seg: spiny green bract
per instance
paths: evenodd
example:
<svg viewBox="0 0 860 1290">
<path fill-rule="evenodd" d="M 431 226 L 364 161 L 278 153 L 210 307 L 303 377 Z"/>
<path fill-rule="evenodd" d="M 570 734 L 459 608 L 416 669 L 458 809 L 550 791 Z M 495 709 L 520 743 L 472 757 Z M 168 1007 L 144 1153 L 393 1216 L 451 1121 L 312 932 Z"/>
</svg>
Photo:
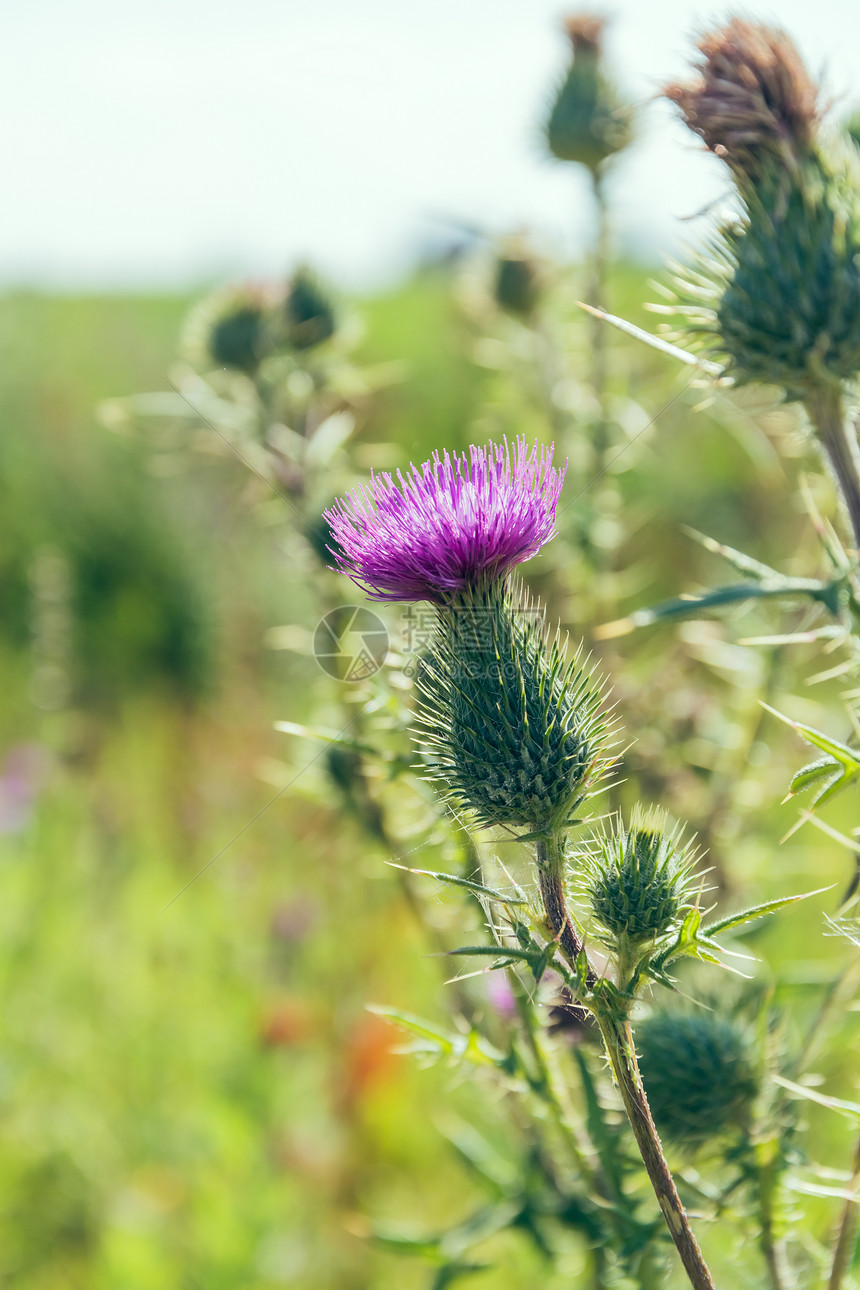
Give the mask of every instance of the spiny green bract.
<svg viewBox="0 0 860 1290">
<path fill-rule="evenodd" d="M 576 661 L 566 662 L 559 639 L 547 639 L 543 611 L 497 581 L 439 612 L 436 635 L 420 675 L 419 737 L 431 777 L 442 784 L 452 805 L 473 811 L 482 825 L 513 825 L 541 829 L 563 824 L 605 767 L 606 722 L 599 710 L 600 690 Z"/>
<path fill-rule="evenodd" d="M 692 1013 L 657 1013 L 638 1024 L 635 1035 L 640 1067 L 654 1121 L 659 1131 L 678 1143 L 693 1148 L 733 1130 L 737 1132 L 749 1124 L 759 1082 L 750 1036 L 738 1022 L 710 1011 Z"/>
<path fill-rule="evenodd" d="M 682 309 L 689 329 L 739 384 L 755 381 L 782 386 L 790 399 L 801 399 L 824 379 L 848 380 L 860 370 L 860 158 L 850 142 L 834 143 L 828 157 L 809 156 L 792 171 L 772 163 L 756 185 L 743 191 L 744 217 L 721 230 L 709 248 L 710 256 L 681 285 Z"/>
<path fill-rule="evenodd" d="M 651 940 L 672 929 L 689 906 L 688 899 L 692 888 L 691 873 L 695 858 L 682 846 L 678 833 L 665 831 L 662 820 L 637 817 L 629 829 L 619 827 L 617 831 L 599 839 L 593 851 L 582 860 L 585 892 L 603 938 L 616 942 L 623 938 L 632 943 Z"/>
</svg>

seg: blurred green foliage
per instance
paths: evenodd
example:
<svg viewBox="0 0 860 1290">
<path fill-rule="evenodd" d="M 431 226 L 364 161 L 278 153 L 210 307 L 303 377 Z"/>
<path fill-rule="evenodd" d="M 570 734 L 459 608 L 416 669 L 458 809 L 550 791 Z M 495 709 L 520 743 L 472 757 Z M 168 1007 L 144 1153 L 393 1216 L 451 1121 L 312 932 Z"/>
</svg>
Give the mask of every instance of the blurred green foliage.
<svg viewBox="0 0 860 1290">
<path fill-rule="evenodd" d="M 383 842 L 372 843 L 326 771 L 325 747 L 274 733 L 274 720 L 338 722 L 338 687 L 302 652 L 270 652 L 262 642 L 284 623 L 313 630 L 316 572 L 278 501 L 226 453 L 180 462 L 97 426 L 93 410 L 101 400 L 165 386 L 187 298 L 50 298 L 20 293 L 0 299 L 0 476 L 5 504 L 0 512 L 0 658 L 6 699 L 0 717 L 0 970 L 4 1000 L 0 1062 L 0 1283 L 16 1290 L 197 1288 L 406 1289 L 427 1285 L 428 1269 L 366 1238 L 373 1223 L 421 1234 L 456 1222 L 474 1206 L 476 1181 L 439 1132 L 467 1122 L 490 1142 L 503 1170 L 513 1147 L 481 1080 L 457 1067 L 422 1070 L 397 1053 L 398 1032 L 364 1007 L 371 1002 L 444 1017 L 453 971 L 432 957 Z M 367 328 L 359 352 L 369 362 L 402 360 L 404 378 L 383 392 L 354 449 L 355 471 L 407 464 L 492 431 L 556 437 L 571 460 L 560 537 L 528 574 L 576 638 L 606 620 L 723 577 L 720 561 L 681 532 L 688 524 L 799 575 L 817 572 L 785 466 L 771 442 L 794 444 L 795 427 L 779 409 L 752 421 L 726 401 L 695 412 L 700 397 L 664 358 L 624 340 L 612 341 L 612 408 L 622 453 L 596 496 L 585 451 L 590 410 L 567 377 L 583 377 L 585 325 L 571 304 L 560 308 L 561 396 L 549 418 L 541 391 L 505 364 L 526 340 L 508 318 L 504 362 L 460 305 L 448 273 L 436 269 L 361 305 Z M 816 653 L 800 650 L 795 664 L 736 643 L 774 623 L 759 606 L 739 621 L 684 624 L 592 644 L 612 681 L 630 748 L 619 801 L 641 791 L 692 822 L 710 847 L 736 905 L 752 883 L 759 899 L 848 879 L 848 860 L 839 845 L 808 831 L 777 847 L 795 814 L 778 803 L 803 754 L 786 728 L 762 725 L 757 695 L 793 695 Z M 751 938 L 779 976 L 777 999 L 797 1034 L 842 946 L 818 939 L 819 915 L 802 906 Z M 530 1246 L 507 1233 L 486 1243 L 496 1268 L 476 1283 L 498 1290 L 575 1284 L 582 1258 L 574 1241 L 552 1274 Z M 645 273 L 615 266 L 615 310 L 644 323 Z M 427 919 L 440 937 L 464 918 L 460 901 L 430 892 Z M 828 1077 L 850 1093 L 857 1037 L 851 1033 Z M 811 1107 L 823 1154 L 839 1159 L 842 1129 Z M 452 841 L 445 838 L 421 849 L 420 866 L 453 869 Z M 717 1274 L 736 1275 L 736 1252 L 704 1233 Z M 819 705 L 807 690 L 796 713 L 814 722 Z M 847 795 L 829 819 L 850 828 Z M 493 1010 L 480 978 L 472 1006 Z"/>
</svg>

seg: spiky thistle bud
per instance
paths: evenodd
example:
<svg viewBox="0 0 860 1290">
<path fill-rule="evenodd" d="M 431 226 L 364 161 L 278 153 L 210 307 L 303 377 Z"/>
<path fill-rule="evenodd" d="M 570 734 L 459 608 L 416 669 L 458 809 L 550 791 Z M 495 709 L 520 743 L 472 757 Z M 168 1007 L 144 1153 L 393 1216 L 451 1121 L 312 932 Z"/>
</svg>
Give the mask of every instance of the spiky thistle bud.
<svg viewBox="0 0 860 1290">
<path fill-rule="evenodd" d="M 709 149 L 725 160 L 739 178 L 755 180 L 768 157 L 791 166 L 810 153 L 820 124 L 818 89 L 808 74 L 793 42 L 784 31 L 736 18 L 722 28 L 703 37 L 696 46 L 703 56 L 695 81 L 670 84 L 663 93 L 678 106 L 687 125 L 702 138 Z"/>
<path fill-rule="evenodd" d="M 219 289 L 203 300 L 192 310 L 185 327 L 182 348 L 194 365 L 206 368 L 221 367 L 253 375 L 269 347 L 268 331 L 273 301 L 271 290 L 248 283 Z"/>
<path fill-rule="evenodd" d="M 565 27 L 572 46 L 572 62 L 554 100 L 546 127 L 547 140 L 551 153 L 560 160 L 578 162 L 594 173 L 611 157 L 626 147 L 632 139 L 632 110 L 621 101 L 616 88 L 604 69 L 603 44 L 604 20 L 590 15 L 575 15 L 566 20 Z"/>
<path fill-rule="evenodd" d="M 693 1150 L 721 1136 L 742 1132 L 750 1122 L 760 1080 L 752 1038 L 740 1022 L 731 1017 L 704 1010 L 695 1012 L 658 1012 L 637 1024 L 635 1036 L 640 1068 L 654 1121 L 661 1134 Z"/>
<path fill-rule="evenodd" d="M 676 927 L 691 903 L 691 897 L 697 885 L 693 873 L 696 856 L 684 842 L 678 829 L 667 829 L 663 814 L 636 811 L 629 828 L 624 828 L 619 820 L 617 828 L 597 839 L 591 851 L 582 860 L 582 885 L 600 936 L 615 947 L 634 946 L 654 940 Z"/>
<path fill-rule="evenodd" d="M 336 315 L 330 296 L 311 270 L 302 265 L 295 273 L 288 288 L 284 309 L 288 342 L 294 349 L 302 350 L 315 347 L 331 337 L 336 329 Z"/>
<path fill-rule="evenodd" d="M 462 594 L 453 605 L 439 613 L 437 631 L 420 676 L 419 739 L 431 777 L 440 784 L 454 807 L 471 811 L 483 826 L 512 825 L 539 831 L 562 826 L 591 789 L 605 767 L 606 721 L 600 711 L 600 689 L 576 659 L 566 663 L 560 639 L 547 636 L 543 612 L 503 579 Z"/>
</svg>

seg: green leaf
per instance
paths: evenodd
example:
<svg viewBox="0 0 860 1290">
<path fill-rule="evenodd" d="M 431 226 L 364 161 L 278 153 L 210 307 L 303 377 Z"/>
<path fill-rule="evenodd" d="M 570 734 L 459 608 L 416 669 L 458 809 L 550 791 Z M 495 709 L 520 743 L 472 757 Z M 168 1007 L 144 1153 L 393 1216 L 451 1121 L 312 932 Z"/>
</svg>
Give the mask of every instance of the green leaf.
<svg viewBox="0 0 860 1290">
<path fill-rule="evenodd" d="M 493 1047 L 472 1028 L 467 1035 L 441 1030 L 431 1023 L 412 1014 L 376 1005 L 368 1005 L 368 1010 L 374 1014 L 393 1021 L 425 1042 L 427 1046 L 416 1051 L 434 1052 L 457 1059 L 464 1059 L 475 1065 L 504 1067 L 508 1057 Z"/>
<path fill-rule="evenodd" d="M 683 530 L 707 550 L 723 559 L 739 572 L 752 577 L 759 581 L 781 580 L 782 576 L 778 571 L 757 560 L 690 527 L 685 525 Z"/>
<path fill-rule="evenodd" d="M 441 872 L 412 868 L 389 861 L 390 867 L 394 867 L 416 875 L 429 877 L 441 883 L 451 885 L 471 891 L 510 906 L 521 906 L 528 905 L 528 900 L 521 896 L 513 897 L 497 891 L 482 884 L 466 878 Z"/>
<path fill-rule="evenodd" d="M 762 706 L 773 715 L 798 732 L 805 741 L 817 748 L 835 763 L 835 776 L 832 781 L 815 799 L 814 806 L 822 804 L 851 783 L 860 775 L 860 752 L 803 723 L 794 721 L 762 701 Z"/>
<path fill-rule="evenodd" d="M 829 1096 L 807 1086 L 802 1085 L 778 1075 L 773 1075 L 773 1079 L 779 1086 L 790 1092 L 796 1097 L 811 1101 L 819 1105 L 836 1111 L 855 1121 L 860 1120 L 860 1105 L 853 1102 Z"/>
<path fill-rule="evenodd" d="M 761 918 L 789 905 L 833 889 L 833 884 L 826 887 L 769 901 L 743 910 L 712 923 L 702 929 L 703 936 L 710 938 L 719 933 L 733 929 Z"/>
<path fill-rule="evenodd" d="M 824 778 L 829 780 L 835 774 L 839 773 L 840 763 L 829 756 L 825 756 L 809 764 L 794 774 L 791 781 L 789 791 L 790 795 L 794 795 Z"/>
<path fill-rule="evenodd" d="M 437 1045 L 441 1052 L 453 1054 L 457 1041 L 463 1038 L 440 1030 L 431 1023 L 412 1014 L 378 1005 L 367 1005 L 367 1011 L 394 1022 L 406 1030 Z"/>
<path fill-rule="evenodd" d="M 609 639 L 625 635 L 636 629 L 664 621 L 687 618 L 708 610 L 745 601 L 790 596 L 807 596 L 818 602 L 827 597 L 830 585 L 807 579 L 789 579 L 777 574 L 775 580 L 767 583 L 742 583 L 711 589 L 702 593 L 679 596 L 633 613 L 625 618 L 601 625 L 595 632 L 597 639 Z"/>
<path fill-rule="evenodd" d="M 447 956 L 468 956 L 489 957 L 511 961 L 518 960 L 524 961 L 530 964 L 541 955 L 529 950 L 523 950 L 510 947 L 504 947 L 485 945 L 473 946 L 459 947 L 445 952 Z"/>
</svg>

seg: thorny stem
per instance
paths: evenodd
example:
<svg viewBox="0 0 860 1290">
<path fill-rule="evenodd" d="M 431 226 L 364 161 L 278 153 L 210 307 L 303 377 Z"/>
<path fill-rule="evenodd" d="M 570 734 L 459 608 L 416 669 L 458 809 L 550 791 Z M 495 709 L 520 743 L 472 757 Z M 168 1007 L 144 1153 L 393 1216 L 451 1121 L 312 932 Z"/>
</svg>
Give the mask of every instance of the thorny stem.
<svg viewBox="0 0 860 1290">
<path fill-rule="evenodd" d="M 855 429 L 846 416 L 840 387 L 822 383 L 808 393 L 805 404 L 810 420 L 815 428 L 834 476 L 851 524 L 855 548 L 860 548 L 860 456 Z"/>
<path fill-rule="evenodd" d="M 650 1110 L 638 1066 L 630 1023 L 628 1019 L 620 1019 L 599 1008 L 597 1019 L 624 1106 L 649 1178 L 689 1281 L 695 1290 L 715 1290 L 714 1283 L 690 1224 L 663 1153 L 659 1137 Z"/>
<path fill-rule="evenodd" d="M 852 1263 L 856 1244 L 860 1214 L 857 1200 L 846 1200 L 841 1218 L 830 1277 L 827 1290 L 841 1290 L 844 1274 Z M 857 1139 L 849 1187 L 853 1192 L 860 1184 L 860 1138 Z"/>
<path fill-rule="evenodd" d="M 553 933 L 557 938 L 562 952 L 574 968 L 584 946 L 568 912 L 563 886 L 563 842 L 560 834 L 554 833 L 536 840 L 536 855 L 541 895 L 548 922 Z M 590 987 L 594 985 L 598 978 L 593 968 L 589 964 L 587 982 Z"/>
<path fill-rule="evenodd" d="M 597 1002 L 595 1013 L 618 1087 L 647 1173 L 682 1263 L 694 1290 L 715 1290 L 714 1283 L 691 1228 L 666 1160 L 650 1110 L 639 1070 L 629 1018 L 620 1016 L 605 1003 Z M 540 887 L 547 919 L 565 956 L 573 967 L 585 948 L 568 913 L 563 886 L 563 840 L 560 832 L 556 831 L 535 843 Z M 589 965 L 587 979 L 591 987 L 598 983 L 597 975 Z"/>
</svg>

